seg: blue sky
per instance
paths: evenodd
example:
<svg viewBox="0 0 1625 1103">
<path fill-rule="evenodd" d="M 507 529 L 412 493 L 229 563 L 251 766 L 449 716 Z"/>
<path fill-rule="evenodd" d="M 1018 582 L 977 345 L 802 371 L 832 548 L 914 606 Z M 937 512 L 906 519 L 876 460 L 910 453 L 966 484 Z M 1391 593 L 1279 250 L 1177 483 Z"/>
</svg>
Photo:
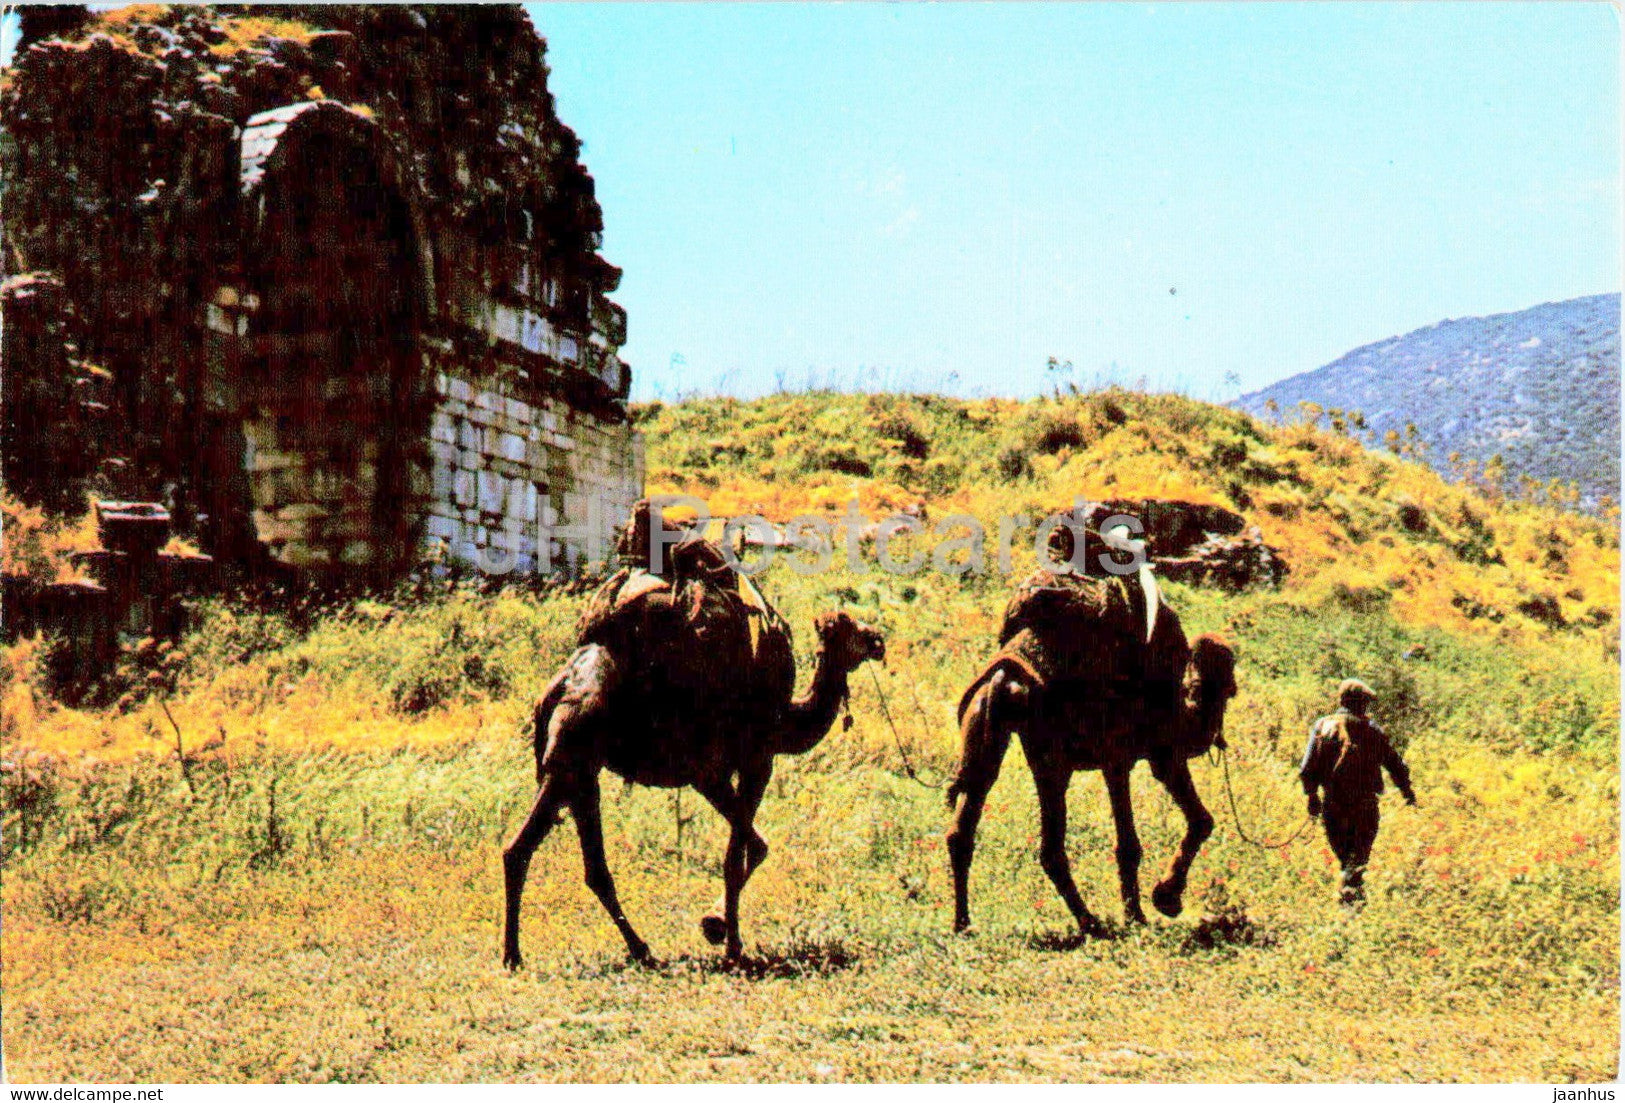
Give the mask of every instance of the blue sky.
<svg viewBox="0 0 1625 1103">
<path fill-rule="evenodd" d="M 1071 359 L 1076 381 L 1141 381 L 1216 399 L 1324 364 L 1353 347 L 1450 317 L 1503 311 L 1620 288 L 1620 30 L 1607 4 L 824 4 L 530 4 L 548 49 L 560 114 L 582 137 L 606 216 L 605 255 L 627 271 L 622 287 L 637 397 L 720 390 L 744 394 L 813 383 L 1026 395 L 1046 385 L 1046 358 Z"/>
<path fill-rule="evenodd" d="M 1070 359 L 1080 382 L 1114 378 L 1222 398 L 1328 362 L 1350 348 L 1451 317 L 1497 312 L 1620 288 L 1619 26 L 1613 9 L 1601 4 L 1074 5 L 1046 4 L 635 5 L 530 5 L 548 49 L 560 115 L 580 133 L 606 216 L 605 255 L 627 271 L 622 288 L 638 397 L 721 390 L 745 394 L 813 381 L 1011 395 L 1043 387 L 1048 356 Z"/>
</svg>

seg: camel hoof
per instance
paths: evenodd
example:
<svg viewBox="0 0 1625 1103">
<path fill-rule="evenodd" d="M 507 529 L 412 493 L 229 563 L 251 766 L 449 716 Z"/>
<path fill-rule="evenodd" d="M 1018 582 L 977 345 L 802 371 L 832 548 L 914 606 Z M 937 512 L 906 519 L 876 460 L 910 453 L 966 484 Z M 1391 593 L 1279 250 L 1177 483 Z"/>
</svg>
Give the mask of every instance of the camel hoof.
<svg viewBox="0 0 1625 1103">
<path fill-rule="evenodd" d="M 523 968 L 523 960 L 520 954 L 516 951 L 504 952 L 503 959 L 503 966 L 511 973 L 516 972 Z"/>
<path fill-rule="evenodd" d="M 1113 931 L 1092 914 L 1079 920 L 1079 931 L 1080 939 L 1084 941 L 1093 940 L 1110 940 L 1113 936 Z"/>
<path fill-rule="evenodd" d="M 633 964 L 643 967 L 656 967 L 659 963 L 652 953 L 648 945 L 644 943 L 639 944 L 628 948 L 628 957 Z"/>
<path fill-rule="evenodd" d="M 976 930 L 971 922 L 968 918 L 963 920 L 956 920 L 953 925 L 953 933 L 958 936 L 966 938 L 971 938 L 976 936 Z"/>
<path fill-rule="evenodd" d="M 1154 889 L 1152 895 L 1153 904 L 1159 912 L 1170 918 L 1178 917 L 1183 910 L 1182 893 L 1166 883 L 1160 883 Z"/>
<path fill-rule="evenodd" d="M 1146 925 L 1148 921 L 1146 916 L 1141 908 L 1137 905 L 1132 908 L 1125 910 L 1125 920 L 1127 924 L 1134 926 L 1142 926 Z"/>
<path fill-rule="evenodd" d="M 722 945 L 726 939 L 727 931 L 726 922 L 721 916 L 707 915 L 700 920 L 701 931 L 707 942 L 712 945 Z"/>
</svg>

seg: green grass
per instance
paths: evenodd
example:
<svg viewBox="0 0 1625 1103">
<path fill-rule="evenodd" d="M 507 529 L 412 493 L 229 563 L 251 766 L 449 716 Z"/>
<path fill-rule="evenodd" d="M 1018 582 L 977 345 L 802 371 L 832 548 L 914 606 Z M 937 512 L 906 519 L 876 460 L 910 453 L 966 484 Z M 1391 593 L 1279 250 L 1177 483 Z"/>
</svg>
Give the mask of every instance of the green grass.
<svg viewBox="0 0 1625 1103">
<path fill-rule="evenodd" d="M 888 634 L 888 666 L 853 680 L 854 726 L 780 768 L 759 823 L 773 850 L 744 897 L 745 968 L 726 972 L 695 925 L 719 894 L 723 828 L 697 797 L 604 783 L 607 844 L 628 913 L 665 963 L 650 972 L 626 967 L 619 938 L 584 884 L 568 820 L 537 853 L 526 900 L 523 973 L 499 968 L 500 846 L 531 800 L 531 761 L 522 728 L 531 701 L 568 649 L 580 595 L 451 585 L 284 613 L 213 603 L 176 654 L 131 658 L 130 682 L 154 664 L 174 683 L 169 716 L 142 691 L 107 709 L 61 709 L 39 694 L 40 648 L 13 647 L 4 668 L 4 847 L 5 1053 L 13 1080 L 1606 1080 L 1618 1074 L 1618 650 L 1610 627 L 1455 617 L 1450 602 L 1373 600 L 1386 570 L 1439 546 L 1441 528 L 1401 537 L 1357 479 L 1280 530 L 1299 556 L 1284 590 L 1233 595 L 1166 586 L 1189 631 L 1222 631 L 1241 658 L 1229 732 L 1237 807 L 1250 835 L 1282 838 L 1303 819 L 1295 767 L 1306 729 L 1342 676 L 1361 675 L 1379 690 L 1378 716 L 1405 749 L 1422 803 L 1413 811 L 1389 796 L 1362 914 L 1338 909 L 1330 854 L 1317 833 L 1268 854 L 1241 841 L 1215 764 L 1196 762 L 1197 783 L 1220 825 L 1194 869 L 1186 914 L 1107 941 L 1073 945 L 1068 916 L 1036 863 L 1036 805 L 1018 748 L 993 793 L 972 878 L 977 936 L 953 938 L 940 783 L 954 762 L 956 697 L 990 652 L 1007 579 L 770 572 L 763 584 L 794 626 L 805 679 L 814 613 L 841 604 Z M 1504 553 L 1500 567 L 1446 550 L 1429 576 L 1464 592 L 1542 576 L 1515 551 L 1546 514 L 1443 487 L 1403 465 L 1387 479 L 1428 491 L 1435 518 L 1472 513 Z M 1069 847 L 1084 896 L 1109 920 L 1119 920 L 1109 814 L 1099 778 L 1082 774 L 1072 787 Z M 714 405 L 661 411 L 650 461 L 679 486 L 696 475 L 672 457 L 723 424 Z M 1180 818 L 1142 768 L 1134 782 L 1150 885 L 1177 845 Z M 1580 520 L 1554 522 L 1573 588 L 1617 568 L 1617 550 Z M 1232 415 L 1140 407 L 1125 397 L 1126 423 L 1192 448 Z M 984 505 L 1054 494 L 1040 463 L 1015 483 L 963 471 L 961 494 Z M 739 417 L 772 422 L 866 399 L 787 397 L 749 407 Z M 897 399 L 937 456 L 948 403 Z M 786 508 L 831 487 L 818 476 L 782 474 L 772 486 Z M 1317 540 L 1347 537 L 1362 525 L 1367 560 L 1314 559 Z M 720 493 L 753 494 L 747 455 L 715 462 Z M 919 462 L 908 424 L 891 424 L 900 462 Z M 856 486 L 868 494 L 892 475 L 878 459 Z M 1036 434 L 1011 403 L 1004 431 Z M 842 437 L 864 458 L 875 438 L 853 431 Z M 1386 465 L 1355 451 L 1342 470 Z"/>
</svg>

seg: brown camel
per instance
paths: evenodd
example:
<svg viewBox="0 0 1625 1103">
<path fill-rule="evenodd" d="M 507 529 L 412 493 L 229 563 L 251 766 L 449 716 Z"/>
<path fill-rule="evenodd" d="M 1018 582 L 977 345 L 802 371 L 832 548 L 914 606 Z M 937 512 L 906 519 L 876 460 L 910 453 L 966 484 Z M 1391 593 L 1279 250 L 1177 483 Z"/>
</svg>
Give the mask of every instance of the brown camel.
<svg viewBox="0 0 1625 1103">
<path fill-rule="evenodd" d="M 1196 790 L 1186 760 L 1222 744 L 1225 709 L 1235 692 L 1233 651 L 1218 639 L 1204 634 L 1189 645 L 1176 615 L 1159 600 L 1148 570 L 1138 578 L 1098 577 L 1041 570 L 1020 586 L 1006 611 L 1000 650 L 961 699 L 962 756 L 947 799 L 958 808 L 947 838 L 955 889 L 955 931 L 971 926 L 967 885 L 979 819 L 1013 734 L 1019 734 L 1037 791 L 1041 821 L 1040 861 L 1086 937 L 1105 933 L 1075 887 L 1065 848 L 1068 788 L 1074 771 L 1099 769 L 1105 777 L 1117 835 L 1116 855 L 1126 920 L 1143 924 L 1138 873 L 1142 852 L 1135 826 L 1129 777 L 1136 761 L 1145 760 L 1186 818 L 1186 834 L 1165 878 L 1153 888 L 1152 903 L 1167 916 L 1180 914 L 1189 868 L 1214 825 Z"/>
<path fill-rule="evenodd" d="M 600 823 L 599 774 L 606 767 L 632 783 L 671 788 L 691 786 L 710 802 L 729 825 L 722 915 L 706 915 L 700 926 L 711 943 L 724 943 L 730 961 L 742 954 L 737 910 L 741 891 L 769 849 L 754 827 L 754 818 L 771 777 L 775 755 L 807 753 L 825 737 L 846 699 L 848 674 L 867 659 L 884 659 L 881 635 L 843 613 L 824 613 L 814 620 L 820 648 L 808 692 L 794 698 L 795 665 L 789 628 L 748 581 L 739 583 L 731 572 L 710 570 L 712 556 L 698 543 L 696 556 L 677 556 L 677 570 L 664 576 L 623 569 L 602 588 L 584 617 L 580 646 L 547 688 L 534 714 L 538 792 L 527 820 L 504 849 L 506 903 L 503 960 L 511 969 L 520 966 L 519 907 L 530 857 L 557 820 L 559 810 L 568 806 L 576 824 L 586 881 L 616 924 L 634 961 L 648 962 L 651 952 L 623 914 L 605 857 Z"/>
</svg>

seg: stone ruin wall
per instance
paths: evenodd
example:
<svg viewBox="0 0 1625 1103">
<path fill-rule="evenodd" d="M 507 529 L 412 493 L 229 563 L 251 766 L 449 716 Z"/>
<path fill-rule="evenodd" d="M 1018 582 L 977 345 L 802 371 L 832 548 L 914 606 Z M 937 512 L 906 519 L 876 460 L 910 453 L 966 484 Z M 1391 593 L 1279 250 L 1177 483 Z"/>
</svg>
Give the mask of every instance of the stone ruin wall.
<svg viewBox="0 0 1625 1103">
<path fill-rule="evenodd" d="M 409 509 L 418 520 L 414 559 L 495 573 L 572 570 L 607 558 L 614 531 L 641 495 L 644 471 L 642 438 L 625 423 L 604 422 L 555 397 L 515 398 L 499 383 L 471 378 L 453 361 L 434 373 L 435 403 L 428 428 L 426 472 L 410 489 Z M 376 526 L 355 483 L 372 479 L 378 444 L 363 443 L 361 469 L 343 482 L 330 476 L 310 451 L 282 447 L 274 423 L 248 422 L 246 466 L 253 495 L 252 520 L 257 537 L 283 561 L 295 567 L 366 566 L 376 558 Z M 551 543 L 542 550 L 543 527 Z"/>
<path fill-rule="evenodd" d="M 436 372 L 436 404 L 431 423 L 432 482 L 423 536 L 426 555 L 446 554 L 453 562 L 495 570 L 537 571 L 544 565 L 553 571 L 608 558 L 612 527 L 625 519 L 641 493 L 643 478 L 642 440 L 626 423 L 604 423 L 553 397 L 528 402 L 449 371 Z M 550 546 L 539 547 L 545 526 Z"/>
<path fill-rule="evenodd" d="M 26 16 L 18 67 L 4 90 L 8 189 L 6 274 L 25 268 L 47 293 L 6 300 L 50 305 L 51 317 L 20 319 L 102 372 L 115 392 L 85 465 L 95 471 L 56 491 L 59 503 L 81 493 L 166 502 L 180 531 L 229 561 L 260 555 L 292 568 L 396 570 L 422 560 L 519 572 L 577 561 L 606 545 L 642 488 L 642 448 L 626 417 L 625 313 L 609 299 L 620 273 L 597 255 L 602 220 L 575 136 L 554 115 L 541 42 L 517 7 L 262 7 L 250 13 L 306 21 L 306 38 L 260 37 L 222 55 L 224 32 L 243 38 L 244 9 L 173 9 L 113 28 L 94 17 Z M 28 445 L 72 437 L 84 419 L 77 414 L 27 441 Z M 31 372 L 17 357 L 8 339 L 8 372 Z M 541 524 L 555 541 L 537 548 Z"/>
</svg>

